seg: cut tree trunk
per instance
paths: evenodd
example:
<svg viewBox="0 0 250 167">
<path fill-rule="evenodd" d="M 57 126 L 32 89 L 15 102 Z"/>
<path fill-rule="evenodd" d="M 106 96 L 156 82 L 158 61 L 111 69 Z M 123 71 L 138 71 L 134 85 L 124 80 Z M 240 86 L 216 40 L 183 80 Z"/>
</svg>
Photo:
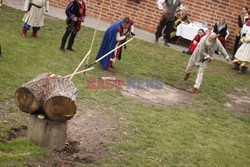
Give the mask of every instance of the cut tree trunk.
<svg viewBox="0 0 250 167">
<path fill-rule="evenodd" d="M 15 100 L 18 107 L 23 111 L 29 113 L 35 112 L 35 111 L 39 110 L 43 111 L 48 118 L 55 121 L 66 121 L 74 116 L 76 112 L 77 95 L 78 91 L 71 81 L 61 76 L 49 73 L 45 73 L 47 74 L 42 74 L 38 76 L 38 77 L 27 83 L 18 88 L 15 95 Z"/>
<path fill-rule="evenodd" d="M 60 121 L 65 121 L 70 119 L 75 115 L 76 111 L 77 99 L 77 95 L 78 91 L 72 83 L 66 78 L 64 78 L 60 76 L 55 76 L 51 79 L 51 83 L 47 86 L 46 92 L 44 92 L 44 100 L 43 109 L 45 113 L 51 120 Z"/>
<path fill-rule="evenodd" d="M 17 89 L 15 93 L 15 101 L 17 106 L 24 112 L 28 113 L 32 113 L 40 109 L 42 109 L 42 99 L 44 95 L 43 93 L 45 88 L 48 83 L 48 79 L 50 75 L 51 74 L 45 73 L 47 74 L 42 74 L 38 76 L 30 82 L 26 83 Z"/>
</svg>

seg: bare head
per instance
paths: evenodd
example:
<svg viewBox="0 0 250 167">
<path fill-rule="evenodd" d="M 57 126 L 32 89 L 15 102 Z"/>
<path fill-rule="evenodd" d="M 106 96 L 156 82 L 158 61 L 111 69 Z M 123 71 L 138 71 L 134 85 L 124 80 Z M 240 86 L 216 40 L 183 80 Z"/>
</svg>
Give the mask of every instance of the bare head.
<svg viewBox="0 0 250 167">
<path fill-rule="evenodd" d="M 122 26 L 124 29 L 128 29 L 130 25 L 131 22 L 129 18 L 127 17 L 123 19 Z"/>
<path fill-rule="evenodd" d="M 187 15 L 188 13 L 188 7 L 187 6 L 183 6 L 183 8 L 181 12 L 182 12 L 182 15 Z"/>
<path fill-rule="evenodd" d="M 224 17 L 222 17 L 221 19 L 220 17 L 219 24 L 221 24 L 222 25 L 226 23 L 226 21 Z"/>
<path fill-rule="evenodd" d="M 248 12 L 248 9 L 245 5 L 243 8 L 242 6 L 242 11 L 244 14 Z"/>
<path fill-rule="evenodd" d="M 216 38 L 217 38 L 217 34 L 213 32 L 210 34 L 209 33 L 208 40 L 208 41 L 212 43 L 215 42 Z"/>
<path fill-rule="evenodd" d="M 205 33 L 203 29 L 199 29 L 198 34 L 200 36 L 204 35 Z"/>
</svg>

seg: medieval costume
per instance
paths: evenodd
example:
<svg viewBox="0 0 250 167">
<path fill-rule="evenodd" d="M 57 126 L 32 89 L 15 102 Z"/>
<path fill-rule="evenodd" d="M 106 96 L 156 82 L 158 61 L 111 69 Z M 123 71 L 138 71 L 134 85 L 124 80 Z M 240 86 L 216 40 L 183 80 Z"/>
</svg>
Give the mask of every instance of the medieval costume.
<svg viewBox="0 0 250 167">
<path fill-rule="evenodd" d="M 86 8 L 85 4 L 83 0 L 72 0 L 68 5 L 65 11 L 65 12 L 67 16 L 66 23 L 67 25 L 66 30 L 62 38 L 60 49 L 61 51 L 65 51 L 65 45 L 68 38 L 70 36 L 67 47 L 66 49 L 70 51 L 74 51 L 72 47 L 74 43 L 74 40 L 77 34 L 81 27 L 81 22 L 83 22 L 86 15 Z"/>
<path fill-rule="evenodd" d="M 228 27 L 226 23 L 225 24 L 225 20 L 224 23 L 221 24 L 219 21 L 219 23 L 215 23 L 213 31 L 214 32 L 217 34 L 218 34 L 218 38 L 221 43 L 223 46 L 224 48 L 225 46 L 225 38 L 227 34 Z"/>
<path fill-rule="evenodd" d="M 235 55 L 235 59 L 233 60 L 234 64 L 234 68 L 233 69 L 239 70 L 239 74 L 244 74 L 247 68 L 250 63 L 250 25 L 248 28 L 248 31 L 245 37 L 242 45 L 240 46 Z"/>
<path fill-rule="evenodd" d="M 33 37 L 37 37 L 37 32 L 39 31 L 40 27 L 44 25 L 44 14 L 45 10 L 47 13 L 49 9 L 49 0 L 25 0 L 24 9 L 24 11 L 27 11 L 24 16 L 22 21 L 24 22 L 22 34 L 23 39 L 24 38 L 26 38 L 27 30 L 29 30 L 31 25 L 33 31 L 32 34 Z"/>
<path fill-rule="evenodd" d="M 203 78 L 203 74 L 208 65 L 214 58 L 213 59 L 214 51 L 216 50 L 220 51 L 224 57 L 228 60 L 229 59 L 229 55 L 228 54 L 220 42 L 216 37 L 217 37 L 217 34 L 213 33 L 212 34 L 205 36 L 201 39 L 199 44 L 193 53 L 189 60 L 189 61 L 188 65 L 186 69 L 186 73 L 184 77 L 185 82 L 189 77 L 192 71 L 195 67 L 198 67 L 198 71 L 197 76 L 194 87 L 190 89 L 186 90 L 191 93 L 196 93 L 200 87 Z M 211 38 L 213 38 L 212 42 L 211 39 Z"/>
<path fill-rule="evenodd" d="M 165 0 L 166 8 L 166 13 L 163 14 L 159 24 L 157 27 L 157 31 L 155 33 L 155 41 L 158 42 L 158 38 L 162 36 L 162 31 L 165 26 L 166 26 L 165 31 L 165 41 L 164 45 L 168 47 L 169 47 L 169 44 L 168 44 L 170 37 L 170 33 L 172 32 L 175 20 L 175 15 L 174 17 L 177 8 L 181 6 L 181 0 Z M 158 0 L 158 7 L 161 11 L 163 9 L 162 4 L 163 0 Z"/>
<path fill-rule="evenodd" d="M 175 40 L 175 39 L 177 36 L 176 37 L 177 26 L 181 24 L 183 22 L 187 24 L 188 24 L 190 23 L 188 19 L 188 16 L 186 14 L 182 14 L 181 12 L 175 16 L 175 20 L 172 32 L 170 34 L 170 41 Z M 164 37 L 166 33 L 165 32 L 166 28 L 164 28 L 163 34 L 164 32 L 163 37 Z"/>
<path fill-rule="evenodd" d="M 241 30 L 244 24 L 249 18 L 249 14 L 248 9 L 247 7 L 243 7 L 244 15 L 239 15 L 238 18 L 238 25 L 235 29 L 234 32 L 235 36 L 235 40 L 233 53 L 232 60 L 234 59 L 235 53 L 236 53 L 238 48 L 239 48 L 239 43 L 241 36 Z"/>
<path fill-rule="evenodd" d="M 189 50 L 187 51 L 183 51 L 183 53 L 190 54 L 191 55 L 193 53 L 197 46 L 200 41 L 201 38 L 206 35 L 203 29 L 200 29 L 199 28 L 198 33 L 191 42 L 189 46 Z"/>
<path fill-rule="evenodd" d="M 119 20 L 110 26 L 106 31 L 103 38 L 102 43 L 99 49 L 99 51 L 96 57 L 96 60 L 100 58 L 118 46 L 125 42 L 128 35 L 132 32 L 133 32 L 133 21 L 132 21 L 127 18 Z M 100 59 L 101 66 L 102 64 L 103 69 L 111 71 L 113 67 L 112 62 L 114 62 L 117 57 L 121 61 L 122 47 L 110 54 L 101 60 Z M 127 25 L 128 23 L 128 27 L 126 28 L 123 27 L 124 21 L 125 19 L 128 20 Z"/>
</svg>

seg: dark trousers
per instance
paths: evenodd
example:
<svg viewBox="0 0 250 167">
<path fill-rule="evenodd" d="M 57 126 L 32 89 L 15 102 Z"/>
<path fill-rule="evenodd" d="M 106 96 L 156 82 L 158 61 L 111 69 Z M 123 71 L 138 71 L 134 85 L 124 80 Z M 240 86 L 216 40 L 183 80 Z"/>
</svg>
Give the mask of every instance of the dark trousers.
<svg viewBox="0 0 250 167">
<path fill-rule="evenodd" d="M 236 35 L 234 46 L 233 54 L 232 59 L 233 60 L 236 53 L 239 47 L 239 44 L 240 36 Z"/>
<path fill-rule="evenodd" d="M 60 48 L 63 49 L 65 48 L 65 45 L 67 40 L 70 34 L 70 37 L 68 43 L 67 49 L 72 49 L 73 43 L 74 45 L 74 40 L 76 36 L 77 32 L 72 31 L 71 32 L 69 28 L 66 28 L 66 30 L 64 36 L 62 37 L 61 46 Z"/>
<path fill-rule="evenodd" d="M 162 36 L 162 31 L 165 26 L 166 26 L 165 30 L 164 31 L 165 37 L 165 41 L 168 42 L 169 42 L 170 36 L 170 34 L 173 30 L 174 20 L 172 21 L 173 20 L 168 20 L 164 17 L 162 17 L 162 18 L 158 26 L 157 25 L 157 30 L 155 34 L 156 38 L 158 38 Z"/>
<path fill-rule="evenodd" d="M 37 33 L 40 29 L 40 27 L 32 27 L 32 29 L 33 33 Z"/>
</svg>

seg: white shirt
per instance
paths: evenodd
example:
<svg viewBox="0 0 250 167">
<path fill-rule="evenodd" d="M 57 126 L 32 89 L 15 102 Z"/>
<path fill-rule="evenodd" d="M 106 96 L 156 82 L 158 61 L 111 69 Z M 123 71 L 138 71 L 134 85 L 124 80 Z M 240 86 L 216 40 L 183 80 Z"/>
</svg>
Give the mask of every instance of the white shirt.
<svg viewBox="0 0 250 167">
<path fill-rule="evenodd" d="M 163 2 L 164 4 L 165 0 L 158 0 L 157 3 L 158 8 L 159 10 L 163 10 Z"/>
<path fill-rule="evenodd" d="M 165 0 L 158 0 L 157 3 L 158 8 L 159 10 L 163 10 L 164 9 L 163 6 L 163 2 L 164 4 Z M 179 8 L 181 9 L 179 10 L 183 10 L 183 5 L 181 4 Z M 177 0 L 174 0 L 173 3 L 173 5 L 176 1 Z"/>
</svg>

